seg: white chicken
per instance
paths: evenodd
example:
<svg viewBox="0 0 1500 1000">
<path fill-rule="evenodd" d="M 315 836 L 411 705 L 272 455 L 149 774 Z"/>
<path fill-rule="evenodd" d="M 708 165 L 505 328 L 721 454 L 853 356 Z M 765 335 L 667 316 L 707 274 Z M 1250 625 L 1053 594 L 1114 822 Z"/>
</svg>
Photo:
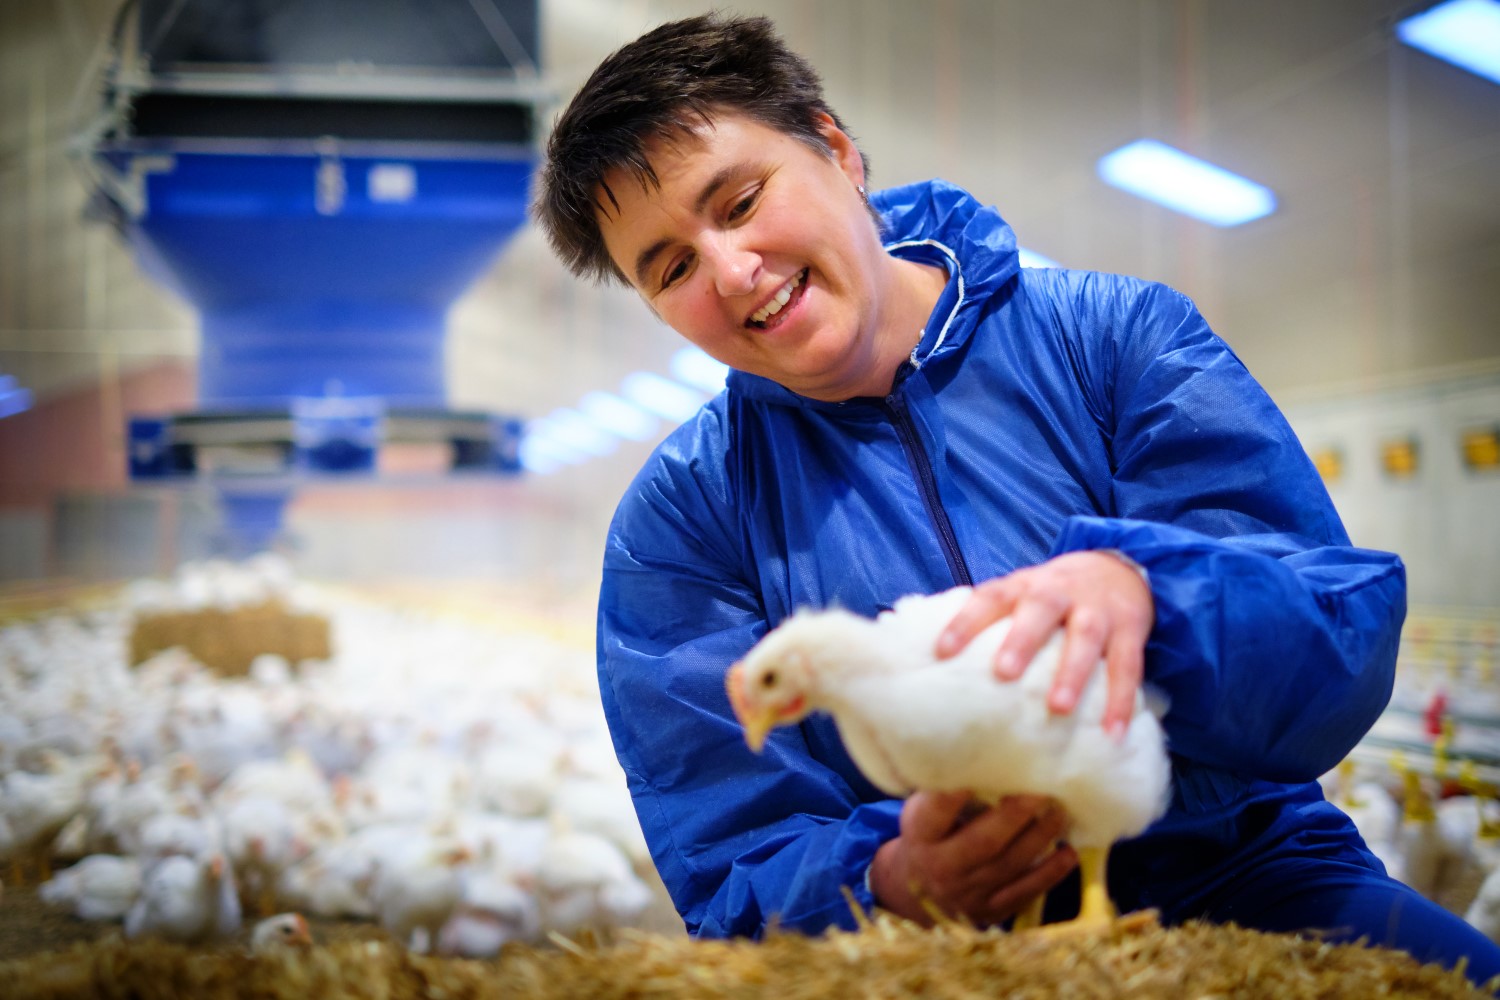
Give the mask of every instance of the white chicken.
<svg viewBox="0 0 1500 1000">
<path fill-rule="evenodd" d="M 1330 801 L 1349 816 L 1366 845 L 1382 862 L 1391 876 L 1399 880 L 1404 877 L 1403 858 L 1396 842 L 1399 826 L 1401 808 L 1393 796 L 1380 783 L 1370 780 L 1358 781 L 1355 761 L 1347 758 L 1331 773 L 1332 779 L 1325 793 Z"/>
<path fill-rule="evenodd" d="M 262 955 L 288 949 L 311 947 L 313 942 L 308 922 L 302 915 L 293 912 L 279 914 L 260 920 L 252 930 L 249 941 L 249 948 L 252 954 Z"/>
<path fill-rule="evenodd" d="M 436 943 L 439 932 L 463 899 L 463 865 L 471 859 L 466 849 L 439 838 L 407 845 L 400 851 L 382 856 L 377 863 L 372 889 L 374 904 L 382 927 L 417 954 L 427 954 Z"/>
<path fill-rule="evenodd" d="M 44 902 L 67 909 L 71 914 L 85 920 L 112 921 L 121 919 L 135 902 L 142 888 L 142 866 L 137 859 L 106 854 L 95 854 L 84 858 L 39 887 L 38 896 Z"/>
<path fill-rule="evenodd" d="M 109 782 L 93 789 L 89 797 L 90 833 L 93 846 L 100 849 L 116 849 L 125 853 L 139 855 L 147 852 L 146 827 L 153 819 L 165 815 L 203 817 L 209 811 L 200 787 L 197 768 L 189 758 L 175 756 L 142 772 L 136 765 L 127 765 L 123 783 Z"/>
<path fill-rule="evenodd" d="M 1464 914 L 1465 920 L 1496 943 L 1500 943 L 1500 867 L 1491 871 L 1482 884 L 1477 894 Z"/>
<path fill-rule="evenodd" d="M 1500 826 L 1496 822 L 1496 802 L 1485 795 L 1459 795 L 1435 804 L 1437 826 L 1444 843 L 1444 857 L 1437 886 L 1432 899 L 1451 911 L 1461 914 L 1471 905 L 1484 881 L 1500 862 Z"/>
<path fill-rule="evenodd" d="M 1120 743 L 1108 737 L 1102 726 L 1105 692 L 1099 669 L 1086 684 L 1072 714 L 1053 715 L 1046 703 L 1061 651 L 1061 634 L 1053 636 L 1016 683 L 999 683 L 991 672 L 995 652 L 1009 629 L 1008 619 L 988 627 L 955 657 L 939 661 L 933 653 L 939 636 L 965 603 L 971 590 L 961 587 L 930 596 L 908 595 L 873 621 L 839 609 L 798 612 L 762 639 L 726 676 L 730 699 L 752 749 L 758 750 L 772 727 L 796 722 L 815 709 L 830 712 L 854 762 L 884 792 L 903 797 L 917 790 L 970 791 L 985 802 L 1016 793 L 1048 794 L 1062 803 L 1072 819 L 1068 839 L 1078 852 L 1084 892 L 1078 922 L 1102 923 L 1116 916 L 1106 890 L 1106 855 L 1115 840 L 1137 835 L 1166 810 L 1171 768 L 1159 720 L 1138 694 L 1135 714 Z"/>
<path fill-rule="evenodd" d="M 231 936 L 240 929 L 242 913 L 232 872 L 223 855 L 215 853 L 201 858 L 172 855 L 159 860 L 145 872 L 140 896 L 125 915 L 125 933 L 130 939 L 151 933 L 181 943 L 200 943 Z"/>
<path fill-rule="evenodd" d="M 223 810 L 224 849 L 239 875 L 244 893 L 243 898 L 258 914 L 270 914 L 275 908 L 275 888 L 281 873 L 310 852 L 309 842 L 301 836 L 293 811 L 279 800 L 260 794 L 251 794 L 230 801 Z"/>
<path fill-rule="evenodd" d="M 511 941 L 532 941 L 540 931 L 540 914 L 536 900 L 502 868 L 491 865 L 476 868 L 463 874 L 461 900 L 439 932 L 436 950 L 441 954 L 470 958 L 487 958 L 496 955 L 502 946 Z"/>
<path fill-rule="evenodd" d="M 516 816 L 535 816 L 545 812 L 561 774 L 562 750 L 559 746 L 541 742 L 537 744 L 502 744 L 489 747 L 477 759 L 475 770 L 476 791 L 479 804 Z"/>
<path fill-rule="evenodd" d="M 618 926 L 629 923 L 651 903 L 651 891 L 635 874 L 623 852 L 610 840 L 591 832 L 558 830 L 546 845 L 536 875 L 537 892 L 544 924 L 550 929 L 569 934 L 585 927 L 597 928 Z"/>
<path fill-rule="evenodd" d="M 1434 899 L 1448 852 L 1448 846 L 1438 823 L 1432 793 L 1428 788 L 1421 774 L 1398 759 L 1392 763 L 1401 775 L 1405 791 L 1400 820 L 1395 840 L 1399 859 L 1398 865 L 1401 880 L 1426 897 Z"/>
<path fill-rule="evenodd" d="M 0 778 L 0 857 L 10 857 L 12 864 L 12 877 L 20 884 L 23 880 L 21 864 L 24 860 L 38 867 L 42 881 L 50 877 L 50 842 L 84 806 L 88 768 L 48 750 L 45 773 L 14 771 Z"/>
<path fill-rule="evenodd" d="M 568 777 L 558 783 L 552 799 L 552 813 L 564 828 L 595 833 L 612 841 L 630 858 L 632 864 L 642 866 L 651 864 L 649 848 L 622 773 L 617 773 L 613 779 Z"/>
</svg>

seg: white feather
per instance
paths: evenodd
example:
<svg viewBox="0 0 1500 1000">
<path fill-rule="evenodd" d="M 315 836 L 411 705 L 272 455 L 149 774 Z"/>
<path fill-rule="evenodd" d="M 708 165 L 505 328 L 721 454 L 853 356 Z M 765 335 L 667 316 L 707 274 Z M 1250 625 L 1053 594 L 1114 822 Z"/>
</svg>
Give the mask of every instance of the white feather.
<svg viewBox="0 0 1500 1000">
<path fill-rule="evenodd" d="M 839 610 L 797 613 L 765 637 L 742 661 L 740 682 L 746 699 L 758 698 L 768 670 L 775 684 L 805 682 L 808 706 L 830 712 L 856 765 L 883 791 L 902 797 L 916 790 L 968 790 L 988 802 L 1013 793 L 1040 793 L 1061 800 L 1072 818 L 1069 840 L 1077 846 L 1104 846 L 1139 833 L 1165 811 L 1170 784 L 1170 765 L 1159 720 L 1140 695 L 1122 743 L 1115 743 L 1101 726 L 1106 695 L 1102 664 L 1087 681 L 1074 712 L 1054 716 L 1046 704 L 1061 652 L 1060 632 L 1044 646 L 1016 683 L 998 682 L 993 675 L 993 658 L 1011 623 L 1004 619 L 985 630 L 955 657 L 939 661 L 934 653 L 938 637 L 968 600 L 969 588 L 957 588 L 934 595 L 908 595 L 873 621 Z"/>
</svg>

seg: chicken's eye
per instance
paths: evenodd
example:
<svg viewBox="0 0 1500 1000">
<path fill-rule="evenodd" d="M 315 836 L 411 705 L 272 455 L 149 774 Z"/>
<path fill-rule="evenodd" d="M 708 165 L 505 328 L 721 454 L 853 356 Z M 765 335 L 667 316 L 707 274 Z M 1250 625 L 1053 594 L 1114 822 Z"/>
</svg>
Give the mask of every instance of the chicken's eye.
<svg viewBox="0 0 1500 1000">
<path fill-rule="evenodd" d="M 776 670 L 768 670 L 761 676 L 761 683 L 762 687 L 769 689 L 776 685 L 778 678 Z"/>
</svg>

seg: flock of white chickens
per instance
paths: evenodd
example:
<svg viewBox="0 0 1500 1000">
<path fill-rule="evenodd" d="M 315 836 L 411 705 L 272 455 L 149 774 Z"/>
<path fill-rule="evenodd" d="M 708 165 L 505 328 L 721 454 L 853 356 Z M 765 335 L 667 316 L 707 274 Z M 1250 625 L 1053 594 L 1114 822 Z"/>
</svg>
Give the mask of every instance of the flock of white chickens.
<svg viewBox="0 0 1500 1000">
<path fill-rule="evenodd" d="M 374 920 L 415 951 L 478 957 L 493 955 L 506 942 L 632 924 L 659 900 L 644 843 L 602 716 L 589 651 L 530 634 L 512 634 L 454 617 L 399 610 L 296 582 L 283 560 L 263 557 L 238 565 L 216 562 L 185 565 L 172 581 L 138 581 L 110 609 L 56 615 L 0 628 L 0 852 L 15 872 L 67 865 L 39 888 L 40 897 L 86 920 L 123 921 L 124 933 L 198 943 L 233 937 L 248 914 L 295 910 L 320 917 Z M 219 678 L 177 649 L 132 668 L 126 662 L 127 634 L 135 612 L 255 604 L 272 597 L 331 618 L 335 655 L 296 666 L 262 655 L 243 679 Z"/>
<path fill-rule="evenodd" d="M 1494 798 L 1500 771 L 1500 679 L 1493 676 L 1499 647 L 1493 625 L 1437 619 L 1407 622 L 1391 704 L 1352 757 L 1322 780 L 1328 798 L 1351 816 L 1366 842 L 1393 875 L 1466 920 L 1500 943 L 1500 803 Z"/>
<path fill-rule="evenodd" d="M 0 859 L 11 860 L 7 881 L 42 868 L 59 870 L 39 887 L 40 897 L 88 921 L 122 921 L 125 933 L 194 943 L 234 938 L 248 916 L 292 910 L 324 918 L 375 921 L 415 951 L 474 957 L 494 955 L 504 943 L 661 920 L 664 902 L 602 717 L 589 650 L 532 633 L 391 606 L 296 581 L 284 560 L 264 556 L 245 563 L 185 564 L 170 581 L 137 581 L 105 610 L 61 613 L 0 628 Z M 1392 709 L 1370 735 L 1373 746 L 1323 781 L 1329 798 L 1345 809 L 1394 874 L 1500 941 L 1500 805 L 1486 793 L 1440 799 L 1434 769 L 1486 791 L 1461 765 L 1465 755 L 1483 760 L 1500 725 L 1494 637 L 1464 646 L 1462 671 L 1452 650 L 1421 630 L 1405 647 Z M 177 649 L 132 667 L 125 662 L 129 629 L 137 612 L 252 605 L 271 599 L 330 617 L 334 656 L 297 665 L 265 654 L 243 679 L 221 679 Z M 1429 731 L 1442 704 L 1462 704 L 1467 715 L 1448 714 L 1440 738 Z M 1401 743 L 1428 750 L 1421 765 L 1387 748 Z M 295 933 L 283 922 L 266 924 L 265 934 Z M 1452 724 L 1493 716 L 1494 726 Z"/>
</svg>

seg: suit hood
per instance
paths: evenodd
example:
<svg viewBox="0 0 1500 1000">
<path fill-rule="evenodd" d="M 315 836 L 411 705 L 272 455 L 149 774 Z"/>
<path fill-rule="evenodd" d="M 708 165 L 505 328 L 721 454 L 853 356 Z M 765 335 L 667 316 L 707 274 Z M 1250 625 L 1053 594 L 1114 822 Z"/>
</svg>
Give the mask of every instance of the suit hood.
<svg viewBox="0 0 1500 1000">
<path fill-rule="evenodd" d="M 962 344 L 972 332 L 980 305 L 1011 282 L 1020 268 L 1015 234 L 995 208 L 984 205 L 961 188 L 940 179 L 891 188 L 871 195 L 871 204 L 880 216 L 883 244 L 892 255 L 944 267 L 949 278 L 911 358 L 917 368 Z M 726 384 L 732 394 L 787 405 L 835 407 L 843 404 L 810 400 L 764 377 L 732 369 Z"/>
</svg>

